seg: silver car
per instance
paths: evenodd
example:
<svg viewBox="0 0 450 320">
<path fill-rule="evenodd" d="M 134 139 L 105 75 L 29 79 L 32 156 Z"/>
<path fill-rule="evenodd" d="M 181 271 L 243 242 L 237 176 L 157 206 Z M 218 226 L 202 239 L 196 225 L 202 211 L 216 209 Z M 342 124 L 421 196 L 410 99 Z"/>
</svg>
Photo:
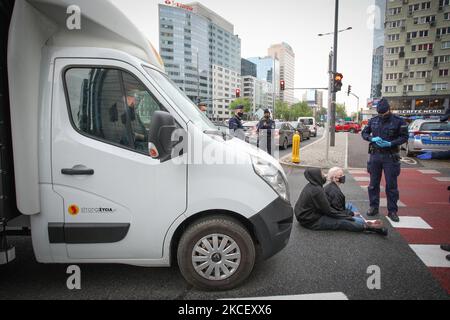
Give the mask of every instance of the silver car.
<svg viewBox="0 0 450 320">
<path fill-rule="evenodd" d="M 433 152 L 446 151 L 450 150 L 450 122 L 441 122 L 438 120 L 417 120 L 411 124 L 409 128 L 409 137 L 406 149 L 409 157 L 417 155 L 419 153 L 432 151 Z"/>
</svg>

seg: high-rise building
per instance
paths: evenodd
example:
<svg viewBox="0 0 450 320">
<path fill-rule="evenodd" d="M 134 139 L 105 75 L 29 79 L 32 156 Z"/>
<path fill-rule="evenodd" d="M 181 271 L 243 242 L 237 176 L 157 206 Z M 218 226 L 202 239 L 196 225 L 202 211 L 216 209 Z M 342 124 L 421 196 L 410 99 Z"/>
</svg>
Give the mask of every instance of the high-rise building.
<svg viewBox="0 0 450 320">
<path fill-rule="evenodd" d="M 235 90 L 241 87 L 241 40 L 234 32 L 234 26 L 219 15 L 197 2 L 191 4 L 181 5 L 175 2 L 168 1 L 159 5 L 160 51 L 169 77 L 195 102 L 205 102 L 208 106 L 208 115 L 213 119 L 221 120 L 229 118 L 231 113 L 228 109 L 229 105 L 235 96 Z"/>
<path fill-rule="evenodd" d="M 279 95 L 280 89 L 279 85 L 280 81 L 280 65 L 278 60 L 271 57 L 254 57 L 246 59 L 256 65 L 257 71 L 257 77 L 255 77 L 261 81 L 266 82 L 271 85 L 264 87 L 269 87 L 272 91 L 271 97 L 272 105 L 269 109 L 274 109 L 275 101 Z"/>
<path fill-rule="evenodd" d="M 246 76 L 242 76 L 243 82 L 243 88 L 242 95 L 250 101 L 252 108 L 252 114 L 256 114 L 258 110 L 273 109 L 273 85 L 267 81 L 259 79 L 250 75 Z"/>
<path fill-rule="evenodd" d="M 241 76 L 251 76 L 256 78 L 257 76 L 257 68 L 256 64 L 255 64 L 250 61 L 245 59 L 241 59 Z"/>
<path fill-rule="evenodd" d="M 423 115 L 438 114 L 449 106 L 450 88 L 450 0 L 416 1 L 393 0 L 387 3 L 385 30 L 385 44 L 382 94 L 389 99 L 395 112 L 405 115 Z"/>
<path fill-rule="evenodd" d="M 291 46 L 284 42 L 280 44 L 276 44 L 271 46 L 268 51 L 268 55 L 278 60 L 280 64 L 280 79 L 284 80 L 287 88 L 295 88 L 295 54 Z M 279 93 L 279 99 L 291 105 L 295 103 L 294 94 L 294 90 L 287 90 Z"/>
<path fill-rule="evenodd" d="M 382 95 L 383 66 L 384 64 L 384 45 L 385 41 L 384 28 L 386 13 L 386 4 L 387 0 L 375 0 L 376 12 L 374 30 L 373 54 L 372 63 L 372 70 L 371 93 L 371 98 L 380 98 Z"/>
</svg>

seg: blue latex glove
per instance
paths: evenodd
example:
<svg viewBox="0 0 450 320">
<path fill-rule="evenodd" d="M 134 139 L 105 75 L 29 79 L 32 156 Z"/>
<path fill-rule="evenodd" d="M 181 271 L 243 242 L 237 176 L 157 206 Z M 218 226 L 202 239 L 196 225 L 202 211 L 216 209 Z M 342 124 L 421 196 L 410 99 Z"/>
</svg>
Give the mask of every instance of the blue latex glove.
<svg viewBox="0 0 450 320">
<path fill-rule="evenodd" d="M 422 160 L 430 160 L 434 157 L 433 156 L 432 152 L 429 152 L 425 153 L 416 157 L 419 159 Z"/>
<path fill-rule="evenodd" d="M 392 147 L 392 143 L 390 142 L 389 142 L 382 140 L 383 141 L 376 142 L 377 146 L 381 148 L 390 148 Z"/>
<path fill-rule="evenodd" d="M 383 139 L 379 137 L 374 137 L 376 138 L 372 138 L 371 141 L 371 142 L 376 143 L 383 141 Z"/>
</svg>

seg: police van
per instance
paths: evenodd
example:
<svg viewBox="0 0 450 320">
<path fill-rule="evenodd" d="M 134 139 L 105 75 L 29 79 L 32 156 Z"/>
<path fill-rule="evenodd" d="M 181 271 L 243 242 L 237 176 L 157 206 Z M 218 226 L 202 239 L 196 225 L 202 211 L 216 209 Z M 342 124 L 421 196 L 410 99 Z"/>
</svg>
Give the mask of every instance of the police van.
<svg viewBox="0 0 450 320">
<path fill-rule="evenodd" d="M 165 74 L 162 61 L 147 39 L 131 21 L 108 0 L 5 0 L 0 8 L 1 51 L 0 56 L 0 265 L 15 260 L 15 249 L 8 243 L 9 235 L 31 236 L 35 257 L 39 263 L 112 263 L 151 267 L 168 267 L 177 262 L 185 279 L 196 287 L 209 290 L 226 290 L 236 287 L 248 277 L 257 261 L 269 258 L 283 249 L 289 241 L 293 220 L 293 214 L 286 175 L 278 162 L 267 154 L 218 130 L 177 87 Z M 217 155 L 223 155 L 223 161 L 217 161 Z"/>
</svg>

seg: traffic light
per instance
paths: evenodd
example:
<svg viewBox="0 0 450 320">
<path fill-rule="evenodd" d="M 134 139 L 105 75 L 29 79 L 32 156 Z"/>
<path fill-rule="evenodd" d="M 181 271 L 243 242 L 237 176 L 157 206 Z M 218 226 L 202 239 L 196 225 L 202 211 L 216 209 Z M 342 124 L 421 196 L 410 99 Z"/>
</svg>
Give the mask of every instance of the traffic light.
<svg viewBox="0 0 450 320">
<path fill-rule="evenodd" d="M 348 87 L 348 92 L 347 93 L 349 97 L 352 92 L 352 87 L 350 84 Z"/>
<path fill-rule="evenodd" d="M 236 98 L 240 98 L 241 96 L 241 90 L 240 89 L 236 89 L 235 91 L 236 95 Z"/>
<path fill-rule="evenodd" d="M 286 87 L 285 89 L 285 84 L 286 84 L 284 80 L 281 80 L 280 83 L 280 91 L 285 91 Z"/>
<path fill-rule="evenodd" d="M 341 73 L 336 73 L 334 76 L 334 81 L 333 92 L 336 93 L 341 91 L 342 89 L 343 84 L 342 81 L 344 77 L 343 76 Z"/>
</svg>

